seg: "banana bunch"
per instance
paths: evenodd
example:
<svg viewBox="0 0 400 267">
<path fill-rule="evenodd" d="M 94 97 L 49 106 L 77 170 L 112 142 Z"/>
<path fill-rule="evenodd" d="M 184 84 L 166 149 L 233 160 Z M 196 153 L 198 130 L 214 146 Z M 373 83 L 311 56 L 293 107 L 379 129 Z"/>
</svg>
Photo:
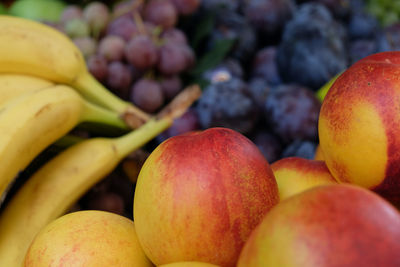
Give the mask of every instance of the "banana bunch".
<svg viewBox="0 0 400 267">
<path fill-rule="evenodd" d="M 18 190 L 0 210 L 0 266 L 21 266 L 27 249 L 37 232 L 51 221 L 67 212 L 70 207 L 91 188 L 115 168 L 117 164 L 129 154 L 142 146 L 170 126 L 175 118 L 180 116 L 200 95 L 200 89 L 197 85 L 187 88 L 170 103 L 162 112 L 152 117 L 130 104 L 113 95 L 90 75 L 80 52 L 66 36 L 50 27 L 40 23 L 20 18 L 0 15 L 0 205 L 19 172 L 23 170 L 45 149 L 59 140 L 66 137 L 70 131 L 85 121 L 124 130 L 124 135 L 111 138 L 101 137 L 85 139 L 64 150 L 40 167 Z"/>
</svg>

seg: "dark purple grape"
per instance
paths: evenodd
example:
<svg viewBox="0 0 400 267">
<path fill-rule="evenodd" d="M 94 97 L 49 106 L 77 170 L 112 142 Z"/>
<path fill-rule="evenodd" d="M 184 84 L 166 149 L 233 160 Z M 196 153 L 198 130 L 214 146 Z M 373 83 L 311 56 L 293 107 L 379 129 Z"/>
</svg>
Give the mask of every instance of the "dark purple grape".
<svg viewBox="0 0 400 267">
<path fill-rule="evenodd" d="M 110 212 L 121 215 L 125 214 L 124 213 L 125 207 L 125 203 L 120 195 L 112 192 L 107 192 L 103 193 L 93 194 L 87 202 L 87 209 L 94 210 L 98 210 Z"/>
<path fill-rule="evenodd" d="M 365 0 L 298 0 L 299 3 L 310 2 L 315 2 L 324 5 L 325 7 L 329 9 L 332 14 L 339 19 L 346 20 L 349 15 L 351 12 L 355 2 L 360 1 L 360 2 Z M 358 6 L 357 11 L 359 11 L 365 7 L 363 6 Z"/>
<path fill-rule="evenodd" d="M 200 0 L 169 0 L 173 3 L 177 10 L 179 14 L 184 15 L 188 15 L 192 14 L 199 8 L 200 4 Z"/>
<path fill-rule="evenodd" d="M 151 0 L 147 2 L 144 11 L 144 20 L 160 26 L 164 29 L 168 29 L 173 27 L 176 25 L 178 18 L 178 14 L 176 9 L 174 5 L 168 0 Z"/>
<path fill-rule="evenodd" d="M 222 10 L 217 13 L 216 21 L 215 26 L 213 30 L 210 35 L 208 42 L 208 46 L 211 50 L 216 44 L 222 40 L 230 40 L 234 42 L 234 44 L 230 52 L 230 56 L 246 64 L 250 58 L 252 58 L 257 46 L 257 35 L 254 29 L 244 17 L 244 16 L 230 10 Z"/>
<path fill-rule="evenodd" d="M 274 46 L 270 46 L 262 49 L 258 51 L 254 58 L 252 63 L 251 76 L 255 78 L 261 78 L 268 82 L 271 85 L 277 85 L 282 83 L 279 73 L 277 65 L 276 58 L 277 48 Z"/>
<path fill-rule="evenodd" d="M 156 81 L 144 78 L 137 81 L 133 86 L 131 90 L 131 101 L 140 108 L 145 111 L 151 113 L 156 112 L 164 103 L 164 97 L 162 89 L 160 85 Z"/>
<path fill-rule="evenodd" d="M 287 21 L 292 18 L 295 10 L 295 4 L 293 0 L 249 0 L 244 2 L 244 12 L 245 16 L 254 27 L 262 33 L 270 36 L 279 35 Z"/>
<path fill-rule="evenodd" d="M 88 58 L 87 63 L 88 69 L 91 74 L 99 81 L 102 82 L 102 83 L 106 81 L 108 70 L 108 66 L 107 61 L 103 56 L 99 55 L 93 55 Z"/>
<path fill-rule="evenodd" d="M 170 100 L 173 98 L 181 91 L 182 87 L 182 82 L 179 76 L 177 75 L 173 75 L 171 76 L 166 76 L 162 77 L 161 82 L 160 80 L 160 85 L 165 96 L 166 100 Z"/>
<path fill-rule="evenodd" d="M 137 35 L 130 40 L 125 47 L 125 52 L 124 50 L 125 57 L 129 63 L 130 63 L 140 70 L 144 70 L 153 67 L 157 63 L 159 58 L 158 51 L 158 47 L 154 43 L 150 36 L 146 35 Z"/>
<path fill-rule="evenodd" d="M 253 129 L 258 119 L 257 112 L 257 108 L 253 100 L 248 94 L 247 84 L 241 80 L 233 77 L 232 79 L 222 82 L 211 84 L 205 88 L 202 95 L 198 101 L 196 109 L 202 128 L 219 127 L 217 126 L 230 128 L 242 133 L 248 133 Z"/>
<path fill-rule="evenodd" d="M 302 4 L 291 21 L 287 23 L 284 30 L 282 40 L 278 47 L 277 58 L 278 69 L 283 81 L 287 83 L 296 83 L 305 86 L 314 90 L 318 89 L 336 74 L 348 67 L 347 36 L 344 27 L 334 19 L 328 9 L 324 5 L 313 3 Z"/>
<path fill-rule="evenodd" d="M 124 55 L 124 51 L 126 44 L 126 42 L 122 37 L 114 35 L 108 35 L 106 36 L 100 40 L 98 47 L 98 54 L 102 55 L 105 58 L 109 61 L 120 61 L 123 59 Z"/>
<path fill-rule="evenodd" d="M 80 6 L 76 5 L 68 5 L 68 6 L 64 8 L 60 17 L 60 20 L 61 24 L 64 24 L 69 21 L 75 19 L 82 19 L 83 15 L 82 9 Z"/>
<path fill-rule="evenodd" d="M 361 39 L 350 42 L 349 50 L 350 64 L 352 64 L 361 59 L 369 55 L 373 54 L 377 52 L 377 45 L 375 41 L 375 40 L 364 39 Z"/>
<path fill-rule="evenodd" d="M 90 28 L 92 34 L 97 37 L 100 33 L 104 31 L 109 21 L 110 17 L 110 12 L 108 8 L 104 3 L 96 1 L 94 1 L 85 6 L 83 10 L 83 17 L 84 19 L 88 24 Z"/>
<path fill-rule="evenodd" d="M 129 41 L 134 35 L 138 33 L 138 29 L 131 16 L 127 15 L 123 15 L 118 17 L 111 20 L 107 27 L 107 35 L 114 35 L 122 37 L 125 41 Z"/>
<path fill-rule="evenodd" d="M 169 128 L 158 136 L 157 139 L 160 143 L 161 142 L 173 136 L 174 136 L 186 133 L 191 131 L 195 131 L 200 129 L 200 125 L 197 113 L 191 108 L 190 107 L 183 115 L 176 119 L 174 121 L 170 128 Z"/>
<path fill-rule="evenodd" d="M 166 43 L 160 47 L 159 61 L 157 67 L 160 72 L 165 75 L 174 75 L 179 73 L 185 70 L 188 65 L 188 60 L 189 62 L 188 56 L 184 53 L 187 53 L 187 45 L 182 45 L 171 43 Z"/>
<path fill-rule="evenodd" d="M 78 47 L 85 59 L 88 59 L 91 55 L 95 54 L 95 53 L 97 49 L 97 45 L 96 41 L 92 38 L 87 36 L 83 37 L 78 37 L 73 39 L 74 44 Z"/>
<path fill-rule="evenodd" d="M 125 99 L 129 98 L 129 89 L 132 82 L 132 79 L 131 70 L 129 66 L 119 61 L 114 61 L 108 64 L 108 71 L 107 80 L 106 82 L 109 88 L 119 96 Z"/>
<path fill-rule="evenodd" d="M 350 39 L 373 39 L 376 35 L 379 25 L 377 19 L 370 14 L 363 12 L 359 11 L 351 15 L 348 25 L 348 34 Z"/>
<path fill-rule="evenodd" d="M 318 117 L 321 104 L 319 101 L 310 89 L 304 87 L 292 85 L 282 85 L 270 91 L 265 103 L 265 112 L 264 117 L 272 132 L 281 138 L 284 143 L 289 143 L 296 139 L 313 140 L 317 140 L 318 133 L 317 128 Z"/>
<path fill-rule="evenodd" d="M 266 80 L 259 78 L 252 78 L 248 83 L 248 91 L 250 95 L 256 104 L 259 110 L 261 111 L 264 109 L 264 105 L 267 98 L 270 90 L 270 86 Z"/>
<path fill-rule="evenodd" d="M 240 64 L 236 59 L 231 58 L 227 58 L 222 62 L 215 67 L 207 70 L 203 73 L 202 78 L 208 82 L 211 83 L 215 83 L 225 81 L 230 79 L 234 77 L 241 79 L 245 78 L 244 77 L 244 72 L 241 65 Z"/>
<path fill-rule="evenodd" d="M 400 50 L 400 22 L 399 22 L 392 24 L 383 28 L 377 35 L 377 39 L 378 49 L 379 52 L 384 51 L 395 51 Z"/>
<path fill-rule="evenodd" d="M 314 159 L 315 153 L 316 147 L 317 149 L 317 144 L 314 142 L 306 140 L 295 140 L 286 147 L 282 153 L 282 157 L 299 157 L 309 159 Z"/>
<path fill-rule="evenodd" d="M 260 130 L 253 134 L 250 138 L 260 150 L 266 159 L 269 163 L 272 163 L 277 160 L 280 159 L 283 148 L 283 147 L 279 139 L 273 134 L 265 130 Z"/>
<path fill-rule="evenodd" d="M 184 32 L 177 28 L 171 28 L 166 30 L 161 34 L 161 38 L 166 42 L 169 42 L 179 44 L 187 44 L 187 39 L 185 34 L 184 33 Z"/>
</svg>

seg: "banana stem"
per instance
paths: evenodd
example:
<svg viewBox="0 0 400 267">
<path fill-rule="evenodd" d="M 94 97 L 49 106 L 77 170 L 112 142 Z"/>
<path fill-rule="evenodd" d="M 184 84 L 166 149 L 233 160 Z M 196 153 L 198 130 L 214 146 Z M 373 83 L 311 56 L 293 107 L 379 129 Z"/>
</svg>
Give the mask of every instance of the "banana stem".
<svg viewBox="0 0 400 267">
<path fill-rule="evenodd" d="M 133 151 L 139 148 L 147 142 L 171 126 L 174 120 L 182 115 L 201 95 L 201 88 L 197 85 L 193 85 L 186 88 L 179 94 L 162 110 L 153 118 L 133 132 L 127 134 L 116 139 L 114 144 L 118 153 L 122 158 L 125 157 Z"/>
<path fill-rule="evenodd" d="M 55 142 L 52 144 L 54 145 L 61 148 L 66 148 L 76 144 L 85 140 L 85 138 L 69 134 L 67 134 L 59 139 Z"/>
<path fill-rule="evenodd" d="M 158 120 L 156 119 L 151 119 L 143 125 L 137 129 L 123 136 L 114 139 L 114 144 L 118 155 L 121 159 L 125 157 L 133 151 L 141 147 L 145 144 L 150 140 L 154 138 L 159 134 L 171 126 L 173 122 L 172 118 L 166 117 L 168 118 L 163 118 Z"/>
<path fill-rule="evenodd" d="M 128 130 L 129 128 L 123 119 L 121 119 L 118 113 L 111 111 L 91 103 L 86 101 L 84 101 L 84 110 L 82 115 L 81 122 L 92 122 L 99 123 L 116 127 L 124 130 Z"/>
<path fill-rule="evenodd" d="M 81 93 L 85 97 L 89 100 L 99 105 L 109 109 L 116 112 L 121 115 L 129 114 L 131 119 L 133 117 L 137 118 L 134 125 L 128 122 L 132 129 L 138 127 L 150 118 L 150 115 L 141 110 L 130 103 L 121 99 L 112 93 L 93 77 L 89 72 L 86 72 L 77 78 L 73 85 L 73 86 L 77 88 Z M 141 123 L 137 123 L 138 120 Z"/>
</svg>

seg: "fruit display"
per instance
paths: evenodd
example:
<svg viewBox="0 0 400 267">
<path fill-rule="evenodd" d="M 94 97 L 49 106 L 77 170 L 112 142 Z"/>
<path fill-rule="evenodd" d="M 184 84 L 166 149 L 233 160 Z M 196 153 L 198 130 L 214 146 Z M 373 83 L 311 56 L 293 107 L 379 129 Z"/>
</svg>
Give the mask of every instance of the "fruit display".
<svg viewBox="0 0 400 267">
<path fill-rule="evenodd" d="M 168 267 L 301 266 L 400 266 L 400 179 L 397 140 L 399 104 L 400 24 L 395 17 L 396 6 L 373 0 L 127 0 L 101 1 L 47 0 L 8 0 L 0 5 L 0 191 L 0 266 L 164 266 Z M 381 13 L 393 6 L 386 19 Z"/>
</svg>

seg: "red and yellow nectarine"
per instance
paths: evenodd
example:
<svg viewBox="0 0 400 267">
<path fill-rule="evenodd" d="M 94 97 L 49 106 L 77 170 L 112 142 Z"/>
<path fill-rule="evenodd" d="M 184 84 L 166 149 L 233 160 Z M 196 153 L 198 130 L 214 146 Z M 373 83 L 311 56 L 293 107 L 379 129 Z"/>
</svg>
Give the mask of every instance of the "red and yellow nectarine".
<svg viewBox="0 0 400 267">
<path fill-rule="evenodd" d="M 201 132 L 194 132 L 172 137 L 160 144 L 150 155 L 145 162 L 139 174 L 134 197 L 134 218 L 139 240 L 147 256 L 157 265 L 181 261 L 195 261 L 206 262 L 222 266 L 234 266 L 244 243 L 252 231 L 270 209 L 279 202 L 278 188 L 270 166 L 256 146 L 249 139 L 237 132 L 226 128 L 211 128 Z"/>
</svg>

